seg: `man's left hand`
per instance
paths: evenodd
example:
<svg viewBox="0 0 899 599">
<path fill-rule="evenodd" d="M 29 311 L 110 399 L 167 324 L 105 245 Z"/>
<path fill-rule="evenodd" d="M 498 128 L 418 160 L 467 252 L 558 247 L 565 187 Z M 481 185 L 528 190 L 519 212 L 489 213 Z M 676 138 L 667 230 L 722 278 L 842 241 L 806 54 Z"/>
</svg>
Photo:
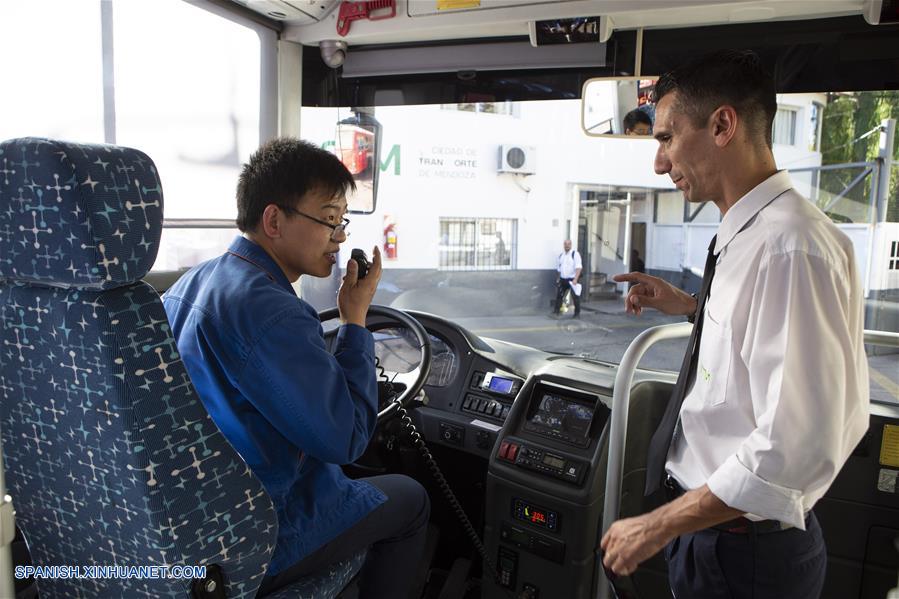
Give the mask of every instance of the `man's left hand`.
<svg viewBox="0 0 899 599">
<path fill-rule="evenodd" d="M 614 522 L 602 539 L 601 546 L 604 552 L 603 564 L 617 575 L 626 576 L 634 572 L 640 564 L 659 552 L 671 540 L 655 523 L 651 513 L 637 517 L 624 519 Z"/>
</svg>

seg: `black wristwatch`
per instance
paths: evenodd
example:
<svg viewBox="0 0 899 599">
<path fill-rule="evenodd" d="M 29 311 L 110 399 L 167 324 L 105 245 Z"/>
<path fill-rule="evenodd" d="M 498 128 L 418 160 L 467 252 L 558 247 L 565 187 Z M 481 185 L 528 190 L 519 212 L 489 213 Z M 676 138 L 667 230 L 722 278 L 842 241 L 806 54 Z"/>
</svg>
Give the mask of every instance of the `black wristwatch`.
<svg viewBox="0 0 899 599">
<path fill-rule="evenodd" d="M 694 293 L 690 295 L 693 299 L 697 301 L 697 310 L 692 313 L 693 314 L 687 316 L 687 322 L 692 323 L 690 324 L 695 324 L 695 322 L 698 310 L 698 298 L 696 293 Z"/>
</svg>

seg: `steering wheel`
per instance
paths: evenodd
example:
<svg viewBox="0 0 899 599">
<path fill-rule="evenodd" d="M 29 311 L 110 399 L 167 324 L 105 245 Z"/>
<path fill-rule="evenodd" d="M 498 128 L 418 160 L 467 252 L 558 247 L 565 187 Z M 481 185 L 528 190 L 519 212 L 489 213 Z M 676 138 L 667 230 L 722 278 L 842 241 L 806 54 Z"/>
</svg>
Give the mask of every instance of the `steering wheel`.
<svg viewBox="0 0 899 599">
<path fill-rule="evenodd" d="M 378 413 L 378 424 L 382 423 L 398 411 L 399 407 L 406 407 L 412 399 L 419 393 L 428 377 L 431 365 L 431 347 L 429 335 L 423 326 L 414 318 L 403 311 L 385 306 L 372 304 L 368 310 L 367 316 L 377 315 L 386 320 L 388 325 L 393 324 L 402 326 L 411 331 L 420 352 L 420 360 L 411 384 Z M 334 319 L 339 317 L 339 308 L 335 307 L 319 312 L 319 319 L 323 322 Z M 383 320 L 378 322 L 378 328 L 385 328 Z M 372 326 L 367 324 L 366 328 L 372 331 Z"/>
</svg>

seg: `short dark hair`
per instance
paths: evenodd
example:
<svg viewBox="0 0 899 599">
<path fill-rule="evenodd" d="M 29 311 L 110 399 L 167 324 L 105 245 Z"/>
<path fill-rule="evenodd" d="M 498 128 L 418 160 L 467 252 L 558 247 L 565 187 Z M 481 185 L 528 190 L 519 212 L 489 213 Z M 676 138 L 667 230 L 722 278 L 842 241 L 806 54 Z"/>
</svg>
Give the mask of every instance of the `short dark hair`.
<svg viewBox="0 0 899 599">
<path fill-rule="evenodd" d="M 642 123 L 652 127 L 653 123 L 649 115 L 644 111 L 638 108 L 633 110 L 632 110 L 626 114 L 623 120 L 623 124 L 625 131 L 629 130 L 633 130 L 638 123 Z"/>
<path fill-rule="evenodd" d="M 346 194 L 348 190 L 355 190 L 355 183 L 350 172 L 335 155 L 306 141 L 287 137 L 274 139 L 262 145 L 243 166 L 237 185 L 237 227 L 243 232 L 255 230 L 267 205 L 276 204 L 295 207 L 308 192 L 321 190 L 332 195 Z"/>
<path fill-rule="evenodd" d="M 678 95 L 677 110 L 690 118 L 694 127 L 702 127 L 712 112 L 722 105 L 728 104 L 734 107 L 740 117 L 745 120 L 751 137 L 758 140 L 763 138 L 769 148 L 772 144 L 771 130 L 777 108 L 774 78 L 762 65 L 760 58 L 755 52 L 747 50 L 722 50 L 693 60 L 661 76 L 655 86 L 653 94 L 656 103 L 669 93 L 677 91 Z"/>
</svg>

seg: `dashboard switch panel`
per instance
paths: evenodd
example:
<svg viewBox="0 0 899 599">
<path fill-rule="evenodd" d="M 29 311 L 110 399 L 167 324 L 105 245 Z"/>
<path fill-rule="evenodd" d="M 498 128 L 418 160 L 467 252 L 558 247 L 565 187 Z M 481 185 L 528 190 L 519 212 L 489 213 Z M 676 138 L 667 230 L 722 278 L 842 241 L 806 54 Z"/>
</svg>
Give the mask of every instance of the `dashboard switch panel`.
<svg viewBox="0 0 899 599">
<path fill-rule="evenodd" d="M 498 400 L 469 393 L 468 393 L 462 403 L 462 410 L 479 417 L 486 416 L 501 420 L 505 419 L 510 409 L 510 406 Z"/>
</svg>

